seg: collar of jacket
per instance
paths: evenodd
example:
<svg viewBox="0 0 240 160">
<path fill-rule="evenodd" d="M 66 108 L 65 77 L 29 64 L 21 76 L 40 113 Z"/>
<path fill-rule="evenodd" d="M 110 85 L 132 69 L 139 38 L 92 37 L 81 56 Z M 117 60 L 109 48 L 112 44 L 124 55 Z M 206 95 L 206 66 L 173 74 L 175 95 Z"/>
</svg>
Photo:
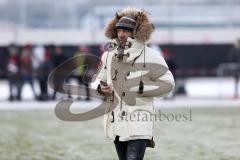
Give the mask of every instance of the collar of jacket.
<svg viewBox="0 0 240 160">
<path fill-rule="evenodd" d="M 146 44 L 145 43 L 132 38 L 128 37 L 127 41 L 131 43 L 132 44 L 130 48 L 126 49 L 125 52 L 126 54 L 129 53 L 129 57 L 126 60 L 127 63 L 131 63 L 133 62 L 135 58 L 140 56 L 140 54 L 144 52 L 144 47 L 146 47 Z"/>
<path fill-rule="evenodd" d="M 127 42 L 131 43 L 131 47 L 126 49 L 125 48 L 124 54 L 129 54 L 129 56 L 126 60 L 126 63 L 132 63 L 136 57 L 137 57 L 142 53 L 140 52 L 144 52 L 143 49 L 144 51 L 144 47 L 146 47 L 146 44 L 145 43 L 132 38 L 128 37 Z M 113 43 L 117 44 L 117 40 L 115 39 L 113 39 L 112 42 Z"/>
</svg>

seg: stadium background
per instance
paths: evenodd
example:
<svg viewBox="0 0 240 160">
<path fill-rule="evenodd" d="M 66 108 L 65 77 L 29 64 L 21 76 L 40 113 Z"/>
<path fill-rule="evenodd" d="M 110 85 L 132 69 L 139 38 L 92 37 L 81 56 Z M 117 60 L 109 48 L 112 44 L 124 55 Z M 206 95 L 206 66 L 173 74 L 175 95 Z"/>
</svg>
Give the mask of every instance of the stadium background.
<svg viewBox="0 0 240 160">
<path fill-rule="evenodd" d="M 218 71 L 220 65 L 228 62 L 228 56 L 233 44 L 240 36 L 240 1 L 236 0 L 156 0 L 109 1 L 103 0 L 96 1 L 90 0 L 54 0 L 50 1 L 46 0 L 33 1 L 29 0 L 0 0 L 0 91 L 0 159 L 38 159 L 45 159 L 100 160 L 107 159 L 111 160 L 117 157 L 112 143 L 105 139 L 102 127 L 101 118 L 85 122 L 62 122 L 54 114 L 54 108 L 59 100 L 43 102 L 35 101 L 29 87 L 25 87 L 23 94 L 23 101 L 10 102 L 7 100 L 9 92 L 6 71 L 8 52 L 7 48 L 10 44 L 14 44 L 21 48 L 29 44 L 34 47 L 40 45 L 47 47 L 56 46 L 62 47 L 64 54 L 70 57 L 74 54 L 75 49 L 80 46 L 88 46 L 89 53 L 100 56 L 102 47 L 106 41 L 103 30 L 105 25 L 116 11 L 127 6 L 135 6 L 147 10 L 150 14 L 156 29 L 149 44 L 161 50 L 162 54 L 170 54 L 177 66 L 173 71 L 178 81 L 179 89 L 175 98 L 155 99 L 154 103 L 157 109 L 169 114 L 180 113 L 192 112 L 193 121 L 186 122 L 166 121 L 155 123 L 155 129 L 156 149 L 147 149 L 146 159 L 179 159 L 187 159 L 238 160 L 240 156 L 238 150 L 240 146 L 239 112 L 240 102 L 238 98 L 234 96 L 234 77 L 227 71 L 222 78 Z M 99 102 L 93 100 L 89 102 L 83 101 L 74 102 L 73 109 L 88 110 Z"/>
</svg>

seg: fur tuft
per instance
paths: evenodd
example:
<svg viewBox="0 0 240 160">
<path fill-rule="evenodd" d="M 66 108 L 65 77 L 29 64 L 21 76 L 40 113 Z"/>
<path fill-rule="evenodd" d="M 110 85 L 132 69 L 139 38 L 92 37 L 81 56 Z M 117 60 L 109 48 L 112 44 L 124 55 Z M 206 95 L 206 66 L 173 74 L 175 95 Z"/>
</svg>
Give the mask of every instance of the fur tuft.
<svg viewBox="0 0 240 160">
<path fill-rule="evenodd" d="M 116 14 L 109 23 L 106 28 L 105 33 L 106 37 L 107 37 L 110 39 L 117 38 L 117 31 L 115 28 L 115 26 L 119 19 L 124 16 L 131 16 L 135 17 L 136 22 L 136 26 L 133 33 L 134 38 L 140 41 L 145 42 L 149 40 L 151 35 L 154 30 L 154 27 L 150 20 L 146 11 L 142 10 L 136 8 L 128 7 L 116 13 Z"/>
</svg>

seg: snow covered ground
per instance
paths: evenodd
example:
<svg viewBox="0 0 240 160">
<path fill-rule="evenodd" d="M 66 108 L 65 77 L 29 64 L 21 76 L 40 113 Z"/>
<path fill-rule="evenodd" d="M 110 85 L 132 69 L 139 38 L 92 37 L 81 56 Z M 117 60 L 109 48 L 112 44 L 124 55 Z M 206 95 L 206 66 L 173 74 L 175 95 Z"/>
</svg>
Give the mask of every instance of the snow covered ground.
<svg viewBox="0 0 240 160">
<path fill-rule="evenodd" d="M 186 95 L 182 96 L 176 96 L 176 98 L 172 100 L 172 99 L 163 100 L 162 98 L 155 98 L 154 102 L 154 106 L 162 108 L 167 107 L 216 107 L 240 107 L 240 99 L 234 99 L 234 82 L 232 78 L 216 79 L 218 78 L 194 78 L 190 79 L 186 79 L 185 82 Z M 40 102 L 33 100 L 33 95 L 30 87 L 28 84 L 23 87 L 22 97 L 23 101 L 19 102 L 18 101 L 10 102 L 7 101 L 9 94 L 8 85 L 7 81 L 0 81 L 0 110 L 23 109 L 53 109 L 60 100 L 43 102 Z M 92 108 L 102 102 L 98 100 L 94 99 L 91 101 L 77 101 L 73 103 L 72 108 Z M 39 92 L 39 88 L 35 82 L 35 87 L 37 92 Z M 240 87 L 239 92 L 240 94 Z"/>
<path fill-rule="evenodd" d="M 0 159 L 5 160 L 27 160 L 25 159 L 47 160 L 117 160 L 117 155 L 112 142 L 105 138 L 102 123 L 102 118 L 98 118 L 93 120 L 82 122 L 66 122 L 58 119 L 51 110 L 2 110 L 0 113 Z M 207 107 L 209 108 L 192 108 L 192 121 L 156 121 L 154 127 L 154 137 L 156 145 L 155 149 L 147 148 L 145 158 L 145 160 L 234 160 L 240 160 L 239 146 L 240 142 L 240 109 L 235 107 L 215 108 Z M 185 113 L 190 112 L 188 108 L 181 108 L 176 109 L 172 108 L 161 109 L 161 113 Z M 26 104 L 27 102 L 22 103 Z"/>
<path fill-rule="evenodd" d="M 166 115 L 187 114 L 191 115 L 191 120 L 187 121 L 179 121 L 159 120 L 155 122 L 154 128 L 154 136 L 156 147 L 153 149 L 148 148 L 145 156 L 145 160 L 155 160 L 159 159 L 168 160 L 204 160 L 208 159 L 215 160 L 239 160 L 240 128 L 240 99 L 233 99 L 232 84 L 232 79 L 225 79 L 220 81 L 199 79 L 186 80 L 186 87 L 187 95 L 165 100 L 160 98 L 154 99 L 154 104 L 156 111 Z M 79 122 L 68 122 L 59 120 L 54 113 L 54 109 L 60 100 L 43 102 L 34 101 L 29 85 L 24 87 L 23 94 L 23 101 L 17 101 L 11 102 L 7 101 L 8 93 L 7 81 L 0 81 L 0 130 L 0 159 L 9 160 L 24 160 L 28 159 L 45 160 L 110 160 L 117 160 L 117 155 L 113 143 L 105 138 L 102 125 L 102 117 L 97 118 L 89 121 Z M 101 101 L 97 100 L 83 101 L 75 101 L 72 105 L 71 111 L 76 113 L 80 111 L 83 112 L 88 110 L 97 106 Z M 221 86 L 217 85 L 219 82 Z"/>
</svg>

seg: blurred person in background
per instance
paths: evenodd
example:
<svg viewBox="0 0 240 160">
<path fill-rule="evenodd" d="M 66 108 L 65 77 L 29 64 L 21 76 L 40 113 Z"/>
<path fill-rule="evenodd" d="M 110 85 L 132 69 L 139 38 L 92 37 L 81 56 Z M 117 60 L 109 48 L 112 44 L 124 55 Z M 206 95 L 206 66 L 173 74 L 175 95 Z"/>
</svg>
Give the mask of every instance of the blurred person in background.
<svg viewBox="0 0 240 160">
<path fill-rule="evenodd" d="M 20 98 L 21 100 L 21 93 L 23 88 L 26 83 L 29 83 L 33 94 L 35 99 L 37 99 L 37 95 L 35 89 L 33 81 L 33 73 L 32 56 L 32 45 L 30 44 L 26 44 L 28 45 L 24 46 L 21 52 L 20 59 L 19 57 L 20 67 L 21 81 Z"/>
<path fill-rule="evenodd" d="M 163 48 L 162 54 L 169 68 L 169 69 L 174 76 L 175 80 L 175 87 L 173 91 L 168 95 L 165 97 L 163 98 L 168 99 L 174 99 L 178 88 L 177 78 L 176 73 L 177 65 L 169 49 L 170 48 Z"/>
<path fill-rule="evenodd" d="M 10 93 L 9 97 L 9 101 L 18 100 L 20 100 L 21 83 L 21 79 L 19 65 L 20 61 L 19 60 L 19 52 L 18 47 L 12 44 L 8 48 L 8 58 L 7 71 L 7 75 L 9 83 L 9 89 Z"/>
<path fill-rule="evenodd" d="M 32 55 L 32 64 L 34 72 L 37 71 L 40 65 L 44 60 L 44 55 L 46 51 L 44 46 L 40 45 L 36 45 L 33 50 Z"/>
<path fill-rule="evenodd" d="M 36 72 L 37 74 L 37 76 L 36 76 L 38 80 L 40 88 L 40 96 L 39 94 L 38 100 L 43 101 L 45 101 L 49 99 L 48 86 L 48 77 L 53 67 L 50 57 L 50 52 L 49 54 L 48 50 L 45 50 L 45 51 L 43 55 L 43 61 L 40 63 Z"/>
<path fill-rule="evenodd" d="M 167 65 L 163 57 L 156 53 L 157 51 L 147 47 L 147 42 L 150 38 L 151 34 L 154 30 L 154 27 L 145 11 L 134 8 L 126 8 L 116 13 L 106 28 L 105 34 L 107 38 L 111 39 L 108 49 L 102 56 L 102 64 L 96 78 L 100 80 L 100 83 L 97 89 L 99 93 L 108 96 L 117 95 L 119 103 L 114 110 L 104 115 L 104 130 L 107 137 L 114 142 L 117 153 L 120 160 L 143 160 L 146 148 L 147 147 L 154 147 L 153 134 L 153 121 L 150 120 L 150 116 L 155 113 L 152 103 L 153 97 L 162 96 L 173 90 L 174 86 L 174 80 L 172 74 L 168 69 Z M 150 75 L 146 74 L 146 75 L 141 74 L 146 66 L 153 64 L 159 68 L 157 69 L 149 68 Z M 138 66 L 141 65 L 140 72 L 133 72 L 134 68 Z M 134 116 L 140 118 L 137 120 L 128 120 L 129 116 Z M 160 86 L 155 89 L 147 86 L 150 84 Z M 144 114 L 148 114 L 148 118 L 146 121 L 142 119 Z M 129 91 L 134 85 L 137 91 Z M 133 86 L 128 86 L 131 82 Z M 127 67 L 132 71 L 126 70 Z"/>
<path fill-rule="evenodd" d="M 42 81 L 41 77 L 42 77 L 44 73 L 40 72 L 41 70 L 40 65 L 41 67 L 41 65 L 44 61 L 45 48 L 44 47 L 40 45 L 36 45 L 33 50 L 32 55 L 33 77 L 36 78 L 37 82 L 39 83 L 40 89 L 40 95 L 38 95 L 38 99 L 40 100 L 43 93 L 42 92 L 41 81 Z"/>
<path fill-rule="evenodd" d="M 75 76 L 78 81 L 79 86 L 80 85 L 84 85 L 86 90 L 85 89 L 86 93 L 86 97 L 85 100 L 90 100 L 89 85 L 89 81 L 90 81 L 88 76 L 89 75 L 85 74 L 86 69 L 91 69 L 86 67 L 88 66 L 84 66 L 87 62 L 88 64 L 87 59 L 89 59 L 85 56 L 84 56 L 87 50 L 87 47 L 85 46 L 79 46 L 75 54 L 73 55 L 76 56 L 75 61 L 76 65 L 75 63 L 77 69 L 75 71 Z M 79 92 L 78 100 L 80 100 L 81 99 L 80 94 Z"/>
<path fill-rule="evenodd" d="M 235 83 L 234 92 L 234 98 L 239 98 L 238 90 L 239 82 L 240 66 L 240 38 L 238 39 L 237 39 L 233 45 L 233 49 L 232 47 L 231 50 L 229 52 L 228 56 L 229 56 L 228 58 L 230 63 L 234 63 L 236 66 L 236 71 L 234 73 L 234 80 L 235 78 L 234 83 Z"/>
<path fill-rule="evenodd" d="M 54 69 L 63 63 L 67 60 L 67 58 L 64 54 L 62 48 L 59 46 L 55 46 L 54 48 L 53 55 L 51 61 L 52 61 L 53 69 Z M 57 91 L 57 90 L 61 90 L 60 89 L 58 89 L 62 87 L 60 82 L 61 81 L 59 80 L 64 78 L 64 74 L 65 72 L 63 69 L 61 72 L 57 72 L 57 73 L 53 80 L 54 81 L 53 85 L 54 83 L 54 89 L 55 87 L 52 97 L 52 99 L 56 99 Z M 68 93 L 68 97 L 71 98 L 70 91 Z"/>
</svg>

